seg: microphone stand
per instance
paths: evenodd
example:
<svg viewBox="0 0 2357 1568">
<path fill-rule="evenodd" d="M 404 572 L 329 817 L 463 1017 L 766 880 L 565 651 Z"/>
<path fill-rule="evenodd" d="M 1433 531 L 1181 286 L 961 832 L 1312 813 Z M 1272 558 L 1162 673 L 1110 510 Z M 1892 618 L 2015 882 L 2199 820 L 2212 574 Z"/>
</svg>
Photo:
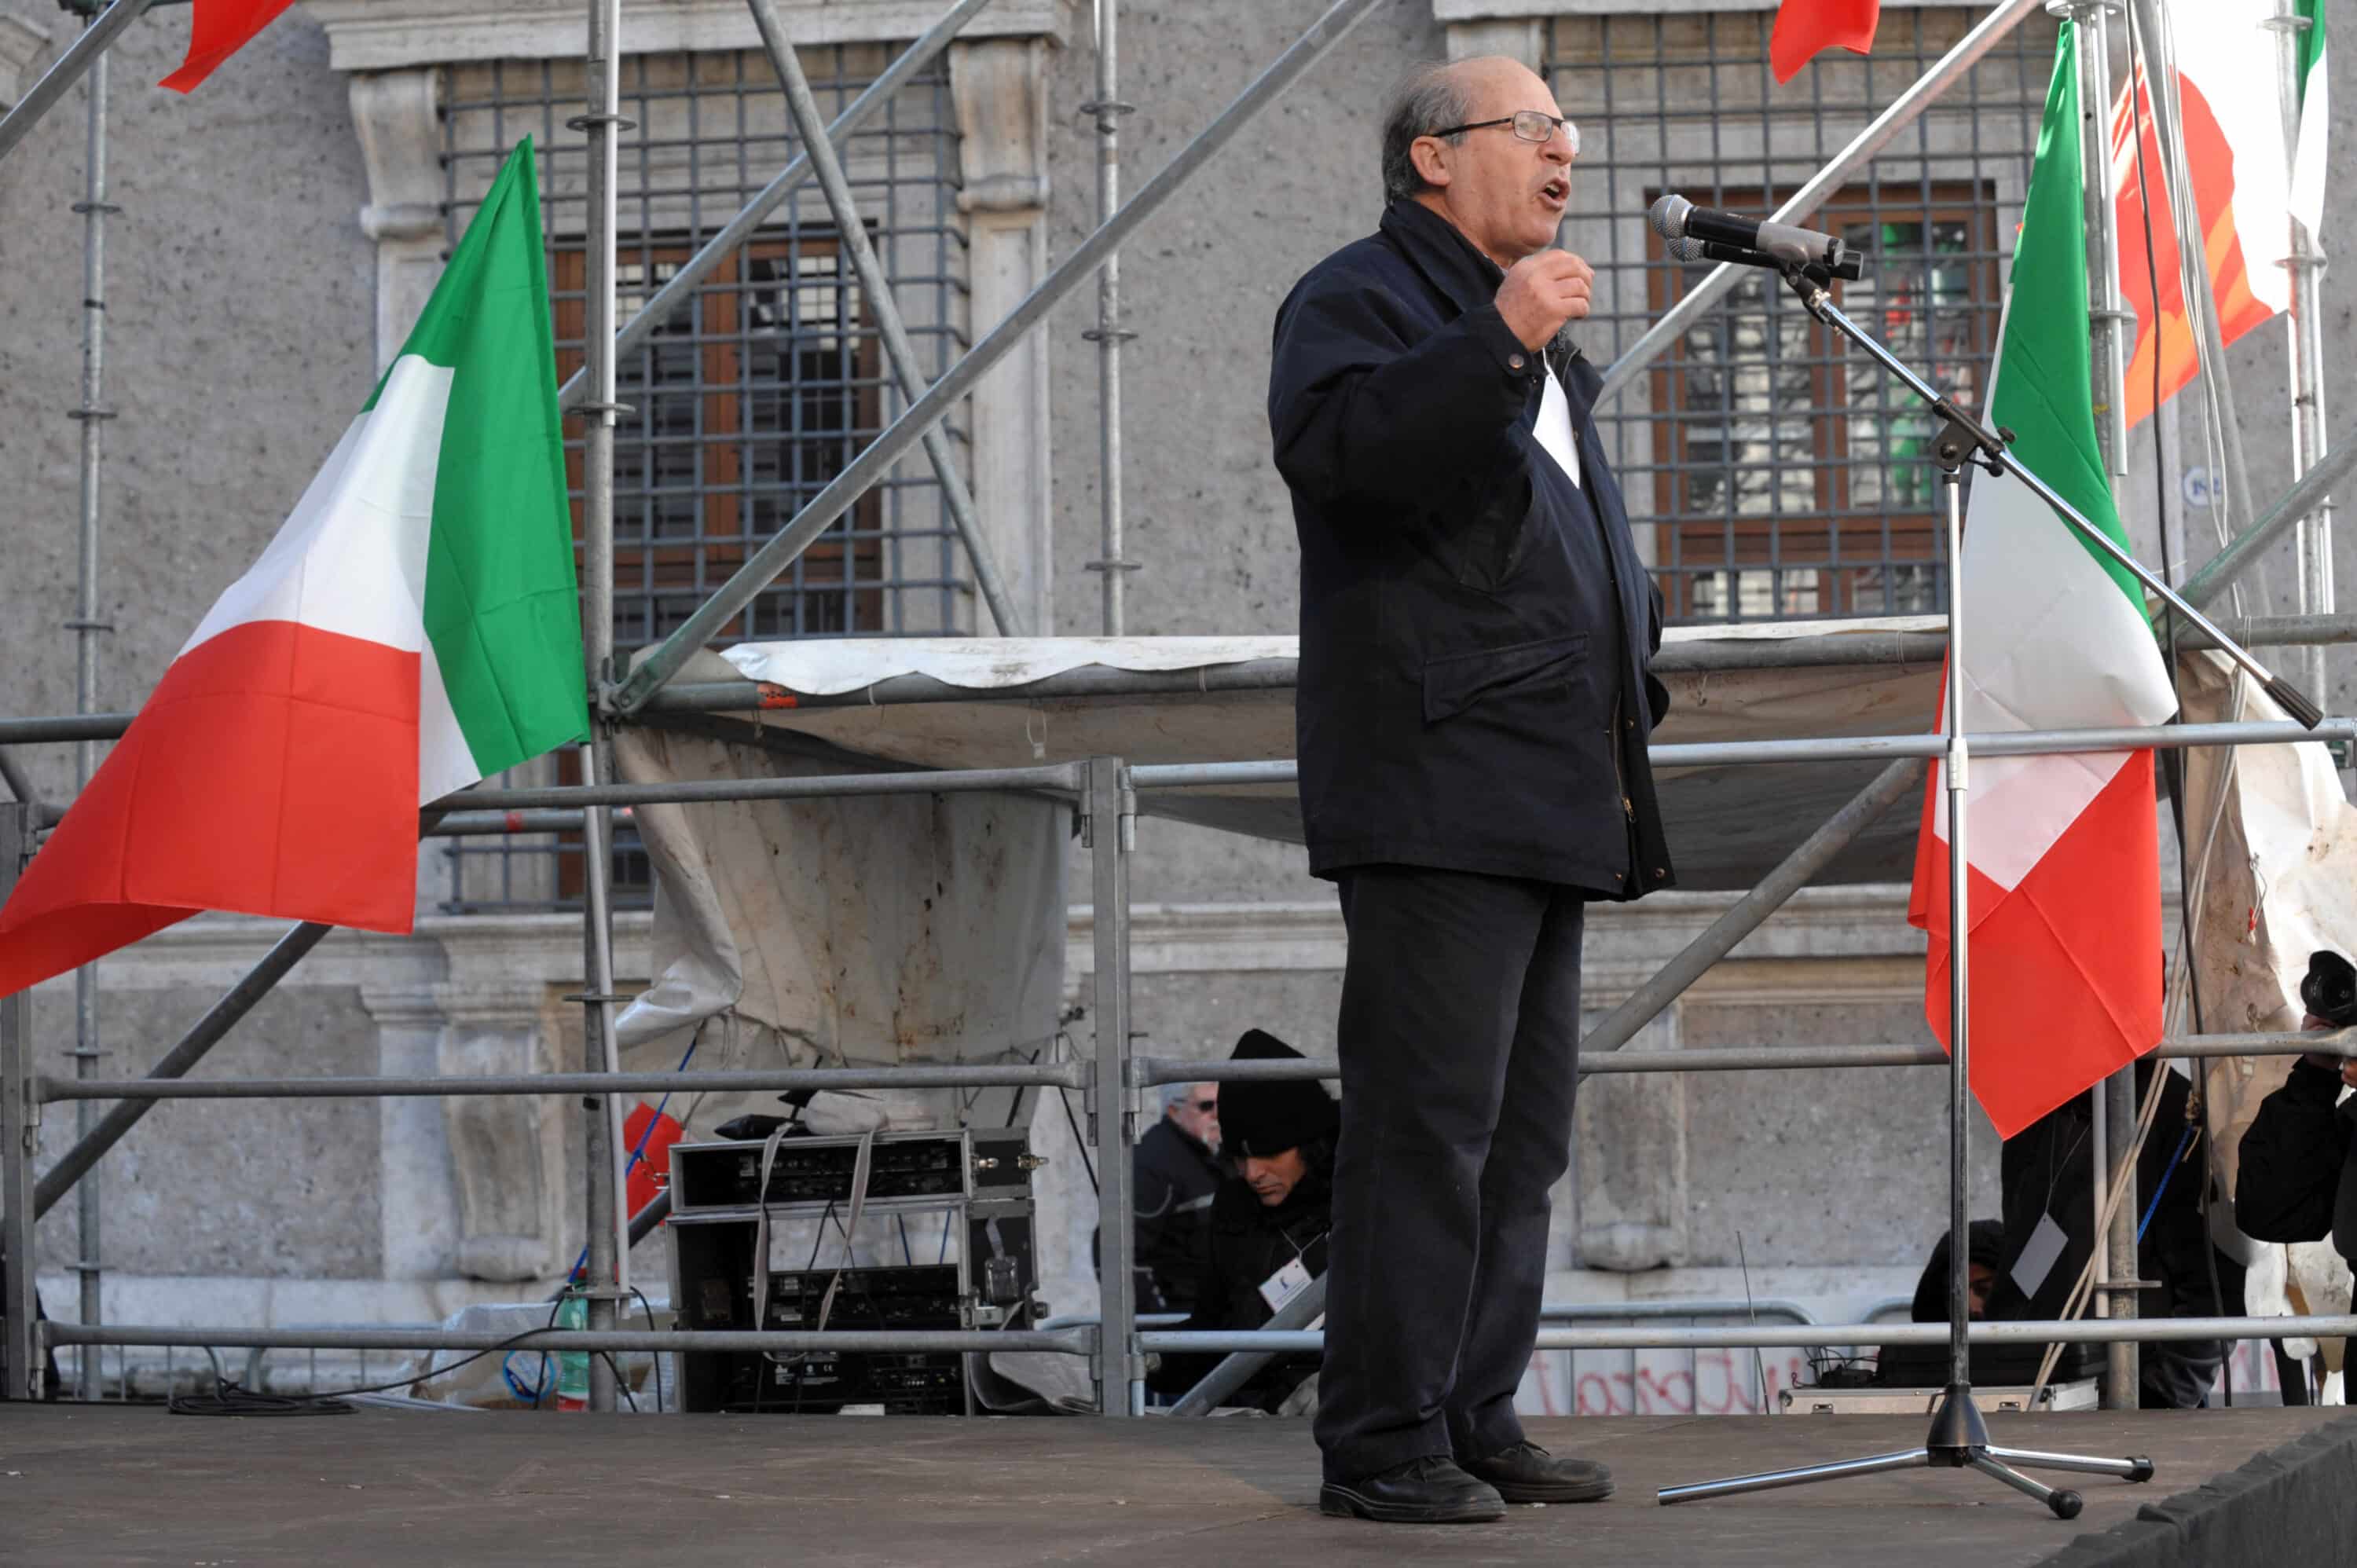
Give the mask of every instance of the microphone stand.
<svg viewBox="0 0 2357 1568">
<path fill-rule="evenodd" d="M 2021 480 L 2083 539 L 2126 569 L 2210 636 L 2282 706 L 2310 729 L 2321 722 L 2321 712 L 2286 681 L 2275 675 L 2009 454 L 2010 432 L 1994 431 L 1933 387 L 1848 317 L 1829 297 L 1832 273 L 1824 266 L 1778 262 L 1776 267 L 1812 316 L 1861 348 L 1943 421 L 1932 451 L 1944 502 L 1947 552 L 1951 566 L 1946 693 L 1951 1051 L 1949 1083 L 1949 1380 L 1922 1446 L 1877 1455 L 1662 1488 L 1656 1495 L 1663 1505 L 1917 1467 L 1973 1468 L 2040 1500 L 2063 1520 L 2077 1517 L 2084 1501 L 2076 1491 L 2049 1487 L 2013 1466 L 2113 1476 L 2143 1483 L 2156 1473 L 2149 1457 L 2105 1458 L 2009 1448 L 1994 1444 L 1972 1394 L 1968 1349 L 1969 1252 L 1965 1195 L 1967 1165 L 1969 875 L 1966 853 L 1968 750 L 1963 712 L 1964 599 L 1962 566 L 1962 475 L 1966 463 Z"/>
</svg>

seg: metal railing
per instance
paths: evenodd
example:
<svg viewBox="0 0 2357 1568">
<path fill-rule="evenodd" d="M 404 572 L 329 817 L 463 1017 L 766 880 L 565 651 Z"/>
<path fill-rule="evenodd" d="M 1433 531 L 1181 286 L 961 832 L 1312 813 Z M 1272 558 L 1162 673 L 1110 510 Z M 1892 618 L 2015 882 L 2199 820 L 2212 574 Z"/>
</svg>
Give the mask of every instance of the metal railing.
<svg viewBox="0 0 2357 1568">
<path fill-rule="evenodd" d="M 1083 1092 L 1098 1149 L 1101 1321 L 1023 1330 L 817 1333 L 547 1329 L 517 1336 L 431 1328 L 272 1328 L 46 1323 L 33 1330 L 29 1269 L 13 1271 L 5 1316 L 10 1367 L 38 1368 L 42 1347 L 156 1346 L 248 1348 L 706 1351 L 839 1349 L 1046 1350 L 1090 1358 L 1102 1412 L 1118 1416 L 1143 1410 L 1143 1356 L 1155 1352 L 1314 1351 L 1323 1341 L 1318 1330 L 1191 1332 L 1138 1322 L 1135 1310 L 1127 1158 L 1139 1090 L 1178 1079 L 1261 1080 L 1338 1076 L 1335 1060 L 1200 1061 L 1132 1053 L 1128 1029 L 1129 863 L 1139 790 L 1266 782 L 1291 777 L 1292 763 L 1137 768 L 1098 757 L 1087 762 L 1023 768 L 464 793 L 464 805 L 539 810 L 619 803 L 1021 790 L 1069 800 L 1092 856 L 1098 918 L 1091 1014 L 1097 1047 L 1091 1059 L 1060 1064 L 483 1076 L 91 1079 L 37 1075 L 30 1070 L 20 995 L 0 1003 L 0 1176 L 6 1183 L 5 1239 L 10 1257 L 30 1259 L 34 1210 L 29 1135 L 41 1105 L 64 1101 L 550 1094 L 898 1087 L 1050 1087 Z M 1712 1349 L 1792 1345 L 1793 1325 L 1600 1324 L 1593 1318 L 1646 1319 L 1695 1314 L 1698 1303 L 1621 1303 L 1552 1309 L 1538 1349 Z M 1583 1060 L 1582 1073 L 1732 1071 L 1940 1064 L 1945 1056 L 1932 1045 L 1868 1045 L 1617 1052 Z M 2357 1334 L 2357 1316 L 1977 1324 L 1975 1343 L 2281 1337 Z M 2054 751 L 2079 746 L 2227 745 L 2304 736 L 2288 725 L 2205 725 L 2144 731 L 2068 732 L 2010 736 L 2015 750 Z M 1708 747 L 1656 746 L 1656 760 L 1704 749 L 1720 765 L 1760 765 L 1793 757 L 1918 754 L 1932 742 L 1895 740 L 1754 742 Z M 2165 1054 L 2208 1057 L 2292 1053 L 2357 1041 L 2353 1037 L 2244 1034 L 2171 1037 Z M 1941 1324 L 1805 1324 L 1809 1343 L 1833 1346 L 1942 1343 Z M 0 806 L 0 875 L 14 873 L 33 808 Z"/>
</svg>

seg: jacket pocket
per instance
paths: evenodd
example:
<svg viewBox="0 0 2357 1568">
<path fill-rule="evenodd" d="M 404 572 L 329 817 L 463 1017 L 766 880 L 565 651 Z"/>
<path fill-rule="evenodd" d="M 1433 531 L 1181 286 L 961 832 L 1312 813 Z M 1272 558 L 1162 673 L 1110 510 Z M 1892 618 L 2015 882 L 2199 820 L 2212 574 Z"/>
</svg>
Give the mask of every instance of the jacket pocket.
<svg viewBox="0 0 2357 1568">
<path fill-rule="evenodd" d="M 1426 723 L 1436 723 L 1460 714 L 1480 701 L 1557 681 L 1587 658 L 1589 638 L 1586 633 L 1432 658 L 1426 661 L 1423 671 L 1423 711 Z"/>
</svg>

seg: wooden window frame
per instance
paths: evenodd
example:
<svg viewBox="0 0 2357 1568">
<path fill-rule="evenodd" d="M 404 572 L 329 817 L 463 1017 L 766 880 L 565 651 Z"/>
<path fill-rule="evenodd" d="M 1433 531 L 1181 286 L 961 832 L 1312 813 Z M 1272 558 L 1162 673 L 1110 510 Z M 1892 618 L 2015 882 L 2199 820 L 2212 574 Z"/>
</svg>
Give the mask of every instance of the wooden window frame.
<svg viewBox="0 0 2357 1568">
<path fill-rule="evenodd" d="M 1814 586 L 1779 585 L 1776 614 L 1856 614 L 1861 595 L 1880 594 L 1887 567 L 1934 562 L 1941 556 L 1943 521 L 1933 510 L 1887 513 L 1888 548 L 1882 521 L 1850 515 L 1854 473 L 1841 338 L 1811 318 L 1807 351 L 1813 416 L 1811 434 L 1815 516 L 1698 517 L 1687 504 L 1692 474 L 1685 454 L 1690 419 L 1684 414 L 1689 361 L 1682 349 L 1659 360 L 1652 375 L 1656 559 L 1663 565 L 1670 617 L 1694 618 L 1696 579 L 1708 571 L 1765 573 L 1770 569 L 1815 575 Z M 1964 225 L 1969 274 L 1969 355 L 1983 365 L 1991 358 L 1996 330 L 1988 305 L 2001 300 L 2002 273 L 1996 258 L 1996 193 L 1988 180 L 1933 181 L 1928 203 L 1920 187 L 1844 190 L 1819 210 L 1815 225 L 1831 231 L 1866 221 Z M 1709 268 L 1670 263 L 1659 236 L 1648 233 L 1648 306 L 1658 318 Z M 1790 192 L 1727 190 L 1726 204 L 1747 210 L 1772 210 Z M 1877 542 L 1873 561 L 1853 560 L 1840 548 L 1852 532 L 1871 532 Z M 1721 612 L 1740 619 L 1739 596 L 1732 588 Z M 1795 597 L 1815 601 L 1809 608 L 1784 608 Z M 1832 292 L 1840 303 L 1849 286 L 1836 280 Z"/>
</svg>

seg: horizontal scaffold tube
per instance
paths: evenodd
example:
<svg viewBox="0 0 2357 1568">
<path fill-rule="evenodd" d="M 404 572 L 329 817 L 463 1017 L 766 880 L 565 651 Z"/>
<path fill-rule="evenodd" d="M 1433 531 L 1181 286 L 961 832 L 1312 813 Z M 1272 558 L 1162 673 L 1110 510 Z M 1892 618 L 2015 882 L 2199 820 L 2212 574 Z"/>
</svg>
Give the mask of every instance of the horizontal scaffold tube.
<svg viewBox="0 0 2357 1568">
<path fill-rule="evenodd" d="M 1846 1046 L 1730 1047 L 1664 1051 L 1620 1050 L 1582 1056 L 1577 1067 L 1581 1075 L 1597 1074 L 1770 1070 L 1944 1065 L 1948 1056 L 1937 1044 Z M 1332 1058 L 1233 1060 L 1143 1056 L 1134 1058 L 1130 1079 L 1138 1088 L 1192 1081 L 1272 1081 L 1340 1078 L 1339 1061 Z M 2165 1038 L 2152 1054 L 2161 1058 L 2221 1058 L 2302 1055 L 2311 1051 L 2357 1055 L 2357 1029 L 2330 1032 L 2202 1035 Z"/>
<path fill-rule="evenodd" d="M 608 784 L 505 789 L 475 788 L 453 792 L 434 803 L 445 811 L 583 808 L 599 804 L 617 806 L 968 792 L 1040 791 L 1077 795 L 1082 787 L 1082 764 L 1052 764 L 1036 767 L 737 779 L 683 780 L 662 784 Z"/>
<path fill-rule="evenodd" d="M 443 1328 L 258 1328 L 43 1323 L 48 1344 L 253 1348 L 454 1351 L 523 1350 L 639 1352 L 874 1351 L 937 1352 L 1048 1351 L 1088 1356 L 1095 1350 L 1096 1331 L 1083 1326 L 1057 1330 L 753 1331 L 627 1330 L 599 1331 L 544 1329 L 516 1335 Z"/>
<path fill-rule="evenodd" d="M 1536 1348 L 1592 1350 L 1780 1348 L 1792 1346 L 1946 1345 L 1951 1335 L 1947 1324 L 1887 1323 L 1541 1327 Z M 1970 1323 L 1967 1337 L 1972 1344 L 2024 1344 L 2274 1339 L 2287 1337 L 2343 1337 L 2357 1333 L 2357 1315 L 2298 1316 L 2166 1318 Z M 1323 1331 L 1210 1331 L 1142 1330 L 1136 1338 L 1146 1352 L 1232 1354 L 1254 1351 L 1314 1352 L 1323 1348 Z"/>
<path fill-rule="evenodd" d="M 45 1077 L 37 1081 L 41 1101 L 424 1097 L 506 1095 L 725 1092 L 802 1090 L 960 1089 L 1006 1087 L 1086 1089 L 1091 1064 L 1072 1063 L 712 1071 L 680 1071 L 414 1077 L 325 1077 L 263 1079 L 82 1079 Z"/>
</svg>

